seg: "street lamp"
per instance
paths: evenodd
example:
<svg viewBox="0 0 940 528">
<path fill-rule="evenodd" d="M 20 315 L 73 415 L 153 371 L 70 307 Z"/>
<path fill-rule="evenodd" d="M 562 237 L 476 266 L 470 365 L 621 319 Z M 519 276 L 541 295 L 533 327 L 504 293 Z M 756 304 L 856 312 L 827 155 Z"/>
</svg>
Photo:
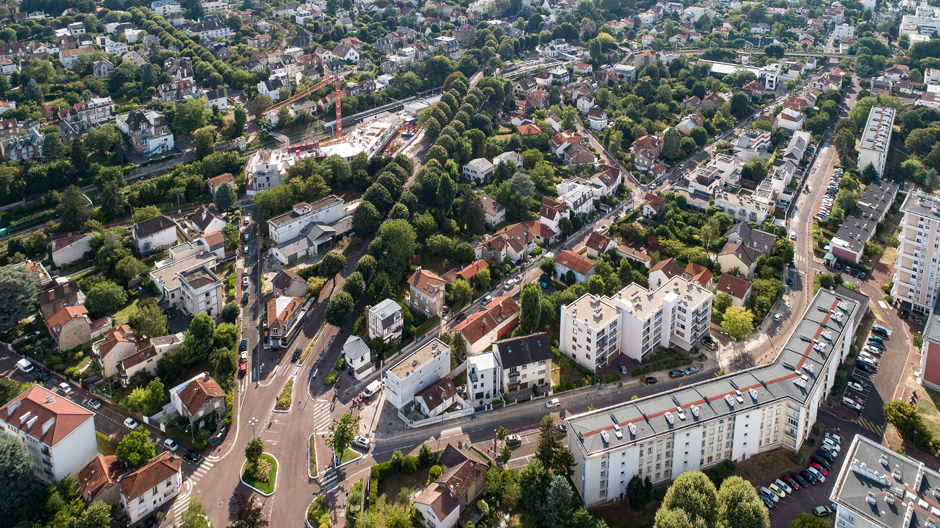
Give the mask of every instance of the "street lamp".
<svg viewBox="0 0 940 528">
<path fill-rule="evenodd" d="M 258 422 L 258 420 L 256 417 L 252 417 L 247 424 L 251 425 L 253 433 L 253 439 L 257 437 L 255 433 L 255 426 Z"/>
</svg>

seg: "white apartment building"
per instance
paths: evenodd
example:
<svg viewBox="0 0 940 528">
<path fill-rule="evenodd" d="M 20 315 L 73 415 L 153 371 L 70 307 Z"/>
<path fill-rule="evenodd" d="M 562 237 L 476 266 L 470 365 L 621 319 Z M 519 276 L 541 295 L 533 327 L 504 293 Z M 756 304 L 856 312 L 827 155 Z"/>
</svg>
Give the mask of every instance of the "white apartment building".
<svg viewBox="0 0 940 528">
<path fill-rule="evenodd" d="M 873 164 L 879 178 L 883 175 L 891 140 L 896 110 L 889 107 L 873 106 L 862 134 L 859 146 L 858 167 L 863 171 L 869 164 Z"/>
<path fill-rule="evenodd" d="M 386 401 L 400 410 L 413 403 L 415 395 L 426 387 L 450 373 L 450 347 L 438 338 L 434 338 L 422 347 L 400 361 L 386 372 L 385 381 Z"/>
<path fill-rule="evenodd" d="M 553 355 L 547 333 L 537 333 L 499 341 L 493 344 L 492 350 L 497 356 L 502 372 L 502 381 L 501 390 L 508 394 L 518 391 L 527 391 L 534 387 L 551 386 L 551 376 Z"/>
<path fill-rule="evenodd" d="M 835 41 L 839 41 L 844 38 L 854 38 L 854 27 L 848 24 L 840 24 L 836 25 L 833 31 L 833 36 Z"/>
<path fill-rule="evenodd" d="M 895 299 L 911 304 L 910 310 L 917 313 L 927 314 L 931 312 L 940 297 L 940 265 L 938 261 L 940 253 L 940 198 L 917 190 L 907 196 L 900 209 L 902 216 L 900 223 L 901 231 L 898 236 L 899 242 L 897 251 L 898 255 L 891 294 Z"/>
<path fill-rule="evenodd" d="M 277 245 L 296 239 L 309 224 L 322 224 L 326 225 L 333 224 L 345 216 L 344 200 L 336 195 L 331 195 L 312 204 L 301 202 L 294 205 L 291 211 L 268 220 L 269 235 Z"/>
<path fill-rule="evenodd" d="M 467 357 L 467 390 L 470 401 L 479 406 L 489 403 L 494 399 L 501 398 L 502 369 L 498 357 L 491 351 Z"/>
<path fill-rule="evenodd" d="M 398 303 L 390 299 L 386 299 L 373 306 L 368 308 L 367 317 L 367 334 L 370 339 L 381 339 L 386 343 L 398 338 L 402 338 L 403 322 L 403 309 Z"/>
<path fill-rule="evenodd" d="M 483 158 L 479 158 L 472 160 L 463 166 L 463 176 L 472 182 L 477 181 L 484 182 L 494 173 L 494 164 Z"/>
<path fill-rule="evenodd" d="M 543 45 L 543 56 L 547 58 L 556 58 L 560 57 L 564 58 L 564 56 L 572 52 L 571 46 L 563 39 L 556 39 L 545 45 Z"/>
<path fill-rule="evenodd" d="M 762 225 L 771 213 L 767 204 L 758 200 L 751 196 L 745 196 L 723 192 L 718 192 L 715 196 L 714 205 L 719 207 L 737 221 L 752 221 Z"/>
<path fill-rule="evenodd" d="M 0 408 L 0 427 L 3 433 L 13 436 L 25 445 L 37 479 L 46 484 L 61 480 L 70 475 L 76 475 L 97 456 L 97 447 L 94 422 L 94 413 L 57 394 L 51 392 L 40 385 L 34 385 Z"/>
<path fill-rule="evenodd" d="M 163 452 L 142 467 L 124 476 L 120 482 L 122 503 L 131 524 L 136 523 L 152 512 L 160 508 L 166 503 L 171 501 L 178 495 L 182 480 L 181 470 L 182 458 L 170 452 Z"/>
<path fill-rule="evenodd" d="M 584 180 L 574 179 L 567 179 L 556 185 L 556 191 L 558 194 L 558 200 L 567 204 L 572 215 L 579 216 L 590 214 L 594 208 L 595 189 L 590 183 Z"/>
<path fill-rule="evenodd" d="M 213 273 L 207 265 L 203 264 L 179 273 L 180 292 L 182 299 L 181 307 L 184 312 L 193 316 L 203 313 L 213 317 L 218 316 L 221 312 L 224 300 L 223 295 L 223 287 L 221 279 Z"/>
<path fill-rule="evenodd" d="M 246 192 L 250 197 L 259 192 L 283 184 L 282 174 L 286 172 L 293 163 L 286 150 L 278 149 L 260 149 L 251 155 L 246 165 Z"/>
<path fill-rule="evenodd" d="M 559 347 L 561 352 L 594 372 L 606 365 L 620 353 L 638 361 L 646 360 L 659 347 L 676 346 L 686 350 L 707 333 L 710 322 L 712 293 L 697 283 L 675 275 L 659 288 L 650 291 L 634 283 L 626 287 L 613 298 L 586 294 L 571 304 L 560 308 L 561 314 Z"/>
<path fill-rule="evenodd" d="M 899 35 L 907 34 L 912 35 L 925 35 L 930 36 L 940 32 L 940 17 L 932 16 L 904 15 L 899 30 Z"/>
<path fill-rule="evenodd" d="M 792 334 L 774 362 L 717 378 L 708 378 L 688 386 L 566 418 L 568 446 L 575 458 L 573 483 L 588 507 L 624 497 L 627 485 L 633 476 L 649 477 L 654 484 L 668 482 L 683 472 L 709 468 L 726 460 L 741 461 L 761 452 L 782 447 L 797 452 L 815 423 L 818 409 L 834 384 L 837 367 L 848 354 L 860 319 L 855 315 L 867 309 L 868 297 L 844 288 L 833 291 L 821 289 L 795 326 Z"/>
</svg>

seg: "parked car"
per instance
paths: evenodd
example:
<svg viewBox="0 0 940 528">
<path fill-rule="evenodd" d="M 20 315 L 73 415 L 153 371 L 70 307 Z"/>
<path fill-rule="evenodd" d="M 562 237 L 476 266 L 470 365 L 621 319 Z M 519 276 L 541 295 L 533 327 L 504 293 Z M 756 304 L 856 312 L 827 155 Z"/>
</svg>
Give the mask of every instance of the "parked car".
<svg viewBox="0 0 940 528">
<path fill-rule="evenodd" d="M 772 501 L 768 498 L 762 495 L 759 495 L 760 499 L 764 502 L 765 506 L 767 509 L 771 509 L 773 506 L 773 501 Z"/>
<path fill-rule="evenodd" d="M 758 490 L 760 494 L 772 500 L 774 503 L 779 502 L 779 496 L 766 487 L 762 487 Z"/>
<path fill-rule="evenodd" d="M 652 385 L 657 383 L 658 379 L 654 377 L 650 376 L 645 378 L 645 384 L 648 385 Z"/>
<path fill-rule="evenodd" d="M 698 370 L 698 368 L 694 366 L 691 366 L 684 370 L 684 374 L 686 375 L 690 375 L 695 374 Z"/>
<path fill-rule="evenodd" d="M 242 299 L 242 304 L 247 304 L 249 301 L 249 294 L 246 290 L 243 294 Z"/>
<path fill-rule="evenodd" d="M 249 277 L 247 274 L 243 274 L 242 284 L 242 288 L 248 288 L 249 284 Z"/>
<path fill-rule="evenodd" d="M 618 363 L 617 367 L 621 375 L 627 375 L 628 371 L 626 367 L 623 363 Z"/>
<path fill-rule="evenodd" d="M 856 368 L 868 374 L 875 374 L 875 367 L 866 363 L 862 362 L 856 362 Z"/>
<path fill-rule="evenodd" d="M 834 433 L 828 432 L 824 435 L 825 440 L 830 440 L 838 444 L 841 444 L 842 439 L 840 435 Z"/>
<path fill-rule="evenodd" d="M 100 409 L 102 406 L 102 402 L 94 398 L 88 400 L 88 406 L 96 410 Z"/>
<path fill-rule="evenodd" d="M 790 475 L 785 475 L 780 478 L 789 485 L 792 489 L 796 490 L 800 488 L 800 485 L 797 479 Z"/>
<path fill-rule="evenodd" d="M 35 373 L 34 376 L 37 381 L 48 381 L 50 378 L 50 374 L 49 372 L 44 370 L 40 370 Z"/>
<path fill-rule="evenodd" d="M 66 382 L 63 382 L 58 385 L 62 392 L 66 395 L 70 395 L 73 391 L 72 387 Z"/>
<path fill-rule="evenodd" d="M 884 344 L 884 337 L 878 336 L 870 336 L 868 341 L 873 341 L 880 344 Z M 873 333 L 874 331 L 876 329 L 873 329 Z"/>
<path fill-rule="evenodd" d="M 675 379 L 675 378 L 679 378 L 684 376 L 684 374 L 682 370 L 674 369 L 676 370 L 671 370 L 669 373 L 669 377 Z"/>
<path fill-rule="evenodd" d="M 178 450 L 179 446 L 173 439 L 169 438 L 168 438 L 164 440 L 164 447 L 169 451 L 174 452 Z"/>
<path fill-rule="evenodd" d="M 856 382 L 851 381 L 847 381 L 847 386 L 852 389 L 860 392 L 864 391 L 864 386 Z"/>
<path fill-rule="evenodd" d="M 768 485 L 769 489 L 780 498 L 784 498 L 787 496 L 786 495 L 785 491 L 774 483 L 772 483 Z"/>
<path fill-rule="evenodd" d="M 806 470 L 815 477 L 814 478 L 820 482 L 825 483 L 825 479 L 826 475 L 820 471 L 821 468 L 810 467 Z"/>
<path fill-rule="evenodd" d="M 137 421 L 135 419 L 128 417 L 123 423 L 125 427 L 126 427 L 130 429 L 136 429 L 139 425 Z"/>
<path fill-rule="evenodd" d="M 835 441 L 829 438 L 824 438 L 823 441 L 823 445 L 825 446 L 827 445 L 832 447 L 836 452 L 840 452 L 841 450 L 841 445 Z"/>
<path fill-rule="evenodd" d="M 778 478 L 774 482 L 774 484 L 778 486 L 781 490 L 788 494 L 792 493 L 793 489 L 783 480 Z"/>
<path fill-rule="evenodd" d="M 815 485 L 817 480 L 814 474 L 805 469 L 798 473 L 804 480 L 810 484 Z"/>
<path fill-rule="evenodd" d="M 248 342 L 247 339 L 243 339 L 240 344 L 240 351 L 247 351 L 248 346 Z"/>
<path fill-rule="evenodd" d="M 356 434 L 352 443 L 357 446 L 368 450 L 370 445 L 371 440 L 368 435 L 362 436 Z"/>
<path fill-rule="evenodd" d="M 843 396 L 842 403 L 847 407 L 860 412 L 862 409 L 861 405 L 847 396 Z"/>
<path fill-rule="evenodd" d="M 193 450 L 188 450 L 183 454 L 183 458 L 193 463 L 198 463 L 201 458 L 201 454 Z"/>
<path fill-rule="evenodd" d="M 518 446 L 522 444 L 522 437 L 519 435 L 510 435 L 506 437 L 506 445 L 510 447 Z"/>
<path fill-rule="evenodd" d="M 825 505 L 821 505 L 814 508 L 813 512 L 815 516 L 821 517 L 825 517 L 830 515 L 833 513 L 832 509 Z"/>
<path fill-rule="evenodd" d="M 829 470 L 822 464 L 816 460 L 811 460 L 809 468 L 815 469 L 815 470 L 823 475 L 823 476 L 827 476 Z"/>
<path fill-rule="evenodd" d="M 833 457 L 837 456 L 838 452 L 833 448 L 830 445 L 824 444 L 819 448 L 820 452 L 828 454 L 832 456 Z"/>
<path fill-rule="evenodd" d="M 701 343 L 706 347 L 710 349 L 714 350 L 716 346 L 716 342 L 715 341 L 710 335 L 707 335 L 701 339 Z"/>
</svg>

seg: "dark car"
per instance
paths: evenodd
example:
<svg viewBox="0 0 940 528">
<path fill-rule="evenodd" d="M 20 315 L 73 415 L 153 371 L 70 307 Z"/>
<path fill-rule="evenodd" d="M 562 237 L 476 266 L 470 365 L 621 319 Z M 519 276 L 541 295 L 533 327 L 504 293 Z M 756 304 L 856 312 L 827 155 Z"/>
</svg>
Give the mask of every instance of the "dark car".
<svg viewBox="0 0 940 528">
<path fill-rule="evenodd" d="M 679 378 L 684 376 L 684 374 L 682 370 L 674 369 L 676 370 L 671 370 L 669 373 L 669 377 L 675 379 L 675 378 Z"/>
<path fill-rule="evenodd" d="M 248 343 L 247 339 L 243 339 L 240 344 L 240 351 L 246 351 L 248 347 Z"/>
<path fill-rule="evenodd" d="M 292 362 L 296 362 L 300 357 L 302 352 L 301 348 L 296 348 L 292 356 Z"/>
<path fill-rule="evenodd" d="M 787 286 L 788 286 L 792 287 L 794 282 L 792 278 L 788 278 L 787 281 Z"/>
<path fill-rule="evenodd" d="M 51 378 L 49 372 L 45 371 L 39 371 L 34 374 L 35 379 L 38 381 L 47 381 Z"/>
<path fill-rule="evenodd" d="M 824 460 L 831 465 L 834 461 L 834 456 L 830 453 L 821 449 L 816 451 L 813 457 L 814 461 L 817 457 Z"/>
<path fill-rule="evenodd" d="M 188 450 L 183 454 L 183 458 L 193 463 L 198 463 L 201 458 L 201 454 L 193 450 Z"/>
<path fill-rule="evenodd" d="M 621 375 L 627 375 L 628 371 L 626 367 L 623 363 L 618 363 L 617 367 Z"/>
<path fill-rule="evenodd" d="M 173 319 L 175 316 L 175 312 L 171 309 L 166 309 L 165 312 L 168 319 Z"/>
<path fill-rule="evenodd" d="M 658 381 L 658 379 L 654 377 L 650 376 L 645 378 L 645 384 L 648 385 L 656 384 Z"/>
<path fill-rule="evenodd" d="M 243 304 L 247 304 L 249 300 L 249 295 L 247 291 L 245 293 L 244 291 L 242 298 L 242 302 Z"/>
<path fill-rule="evenodd" d="M 865 372 L 869 374 L 873 374 L 875 372 L 875 368 L 874 367 L 863 362 L 856 361 L 856 368 Z"/>
<path fill-rule="evenodd" d="M 899 313 L 899 317 L 902 319 L 907 319 L 909 316 L 909 312 L 906 310 L 901 310 Z"/>
<path fill-rule="evenodd" d="M 887 337 L 887 333 L 888 332 L 883 329 L 876 326 L 872 328 L 871 332 L 874 334 L 879 335 L 877 336 Z"/>
<path fill-rule="evenodd" d="M 865 382 L 859 378 L 853 375 L 848 377 L 848 381 L 852 381 L 853 382 L 864 386 Z"/>
<path fill-rule="evenodd" d="M 816 478 L 808 471 L 804 469 L 799 474 L 803 479 L 811 484 L 815 485 L 816 483 Z"/>
<path fill-rule="evenodd" d="M 466 317 L 466 314 L 464 313 L 459 313 L 455 318 L 455 322 L 459 323 L 459 322 L 463 321 Z"/>
<path fill-rule="evenodd" d="M 139 524 L 137 528 L 152 528 L 152 527 L 157 525 L 157 521 L 155 517 L 156 516 L 150 516 Z"/>
</svg>

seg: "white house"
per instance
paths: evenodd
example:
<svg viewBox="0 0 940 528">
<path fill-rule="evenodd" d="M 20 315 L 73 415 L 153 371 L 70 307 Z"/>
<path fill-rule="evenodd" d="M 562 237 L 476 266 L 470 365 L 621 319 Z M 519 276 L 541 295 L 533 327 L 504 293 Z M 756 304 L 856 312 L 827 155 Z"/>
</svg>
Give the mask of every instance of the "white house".
<svg viewBox="0 0 940 528">
<path fill-rule="evenodd" d="M 36 478 L 46 484 L 61 480 L 70 475 L 76 475 L 97 456 L 97 448 L 94 419 L 94 413 L 62 396 L 53 393 L 41 385 L 33 385 L 0 408 L 0 422 L 3 432 L 19 440 L 25 447 Z"/>
<path fill-rule="evenodd" d="M 538 387 L 551 386 L 552 361 L 553 357 L 550 342 L 546 333 L 543 332 L 500 341 L 493 344 L 493 353 L 497 356 L 502 372 L 502 382 L 501 391 L 510 394 L 516 391 L 522 391 L 534 386 Z"/>
<path fill-rule="evenodd" d="M 492 352 L 486 352 L 476 355 L 472 355 L 467 358 L 467 392 L 471 401 L 479 406 L 501 397 L 502 368 L 496 355 Z"/>
<path fill-rule="evenodd" d="M 60 268 L 66 266 L 71 263 L 82 259 L 85 253 L 91 251 L 90 243 L 93 237 L 90 233 L 82 233 L 58 238 L 52 240 L 52 260 L 55 265 Z"/>
<path fill-rule="evenodd" d="M 204 264 L 179 273 L 179 281 L 181 288 L 182 302 L 180 306 L 184 313 L 194 316 L 203 313 L 213 317 L 220 315 L 224 301 L 223 287 L 221 279 L 213 273 L 209 267 Z"/>
<path fill-rule="evenodd" d="M 467 163 L 463 168 L 463 176 L 472 181 L 476 181 L 485 182 L 487 178 L 493 174 L 494 170 L 494 165 L 484 158 L 477 158 Z"/>
<path fill-rule="evenodd" d="M 352 336 L 348 338 L 343 347 L 343 355 L 346 359 L 347 364 L 352 367 L 356 380 L 361 381 L 375 370 L 371 358 L 371 351 L 363 339 L 357 336 Z"/>
<path fill-rule="evenodd" d="M 588 120 L 590 127 L 594 130 L 604 130 L 608 125 L 607 114 L 603 111 L 595 109 L 590 109 L 588 112 Z"/>
<path fill-rule="evenodd" d="M 595 272 L 594 262 L 590 259 L 569 250 L 562 250 L 556 255 L 555 262 L 555 268 L 556 274 L 560 277 L 565 277 L 568 272 L 572 272 L 577 283 L 587 283 L 589 279 Z"/>
<path fill-rule="evenodd" d="M 136 523 L 152 512 L 161 509 L 163 505 L 170 502 L 178 495 L 182 481 L 181 467 L 182 463 L 182 458 L 170 452 L 163 452 L 145 465 L 131 473 L 125 475 L 120 482 L 122 504 L 129 517 L 130 524 Z"/>
<path fill-rule="evenodd" d="M 578 216 L 589 215 L 594 209 L 594 189 L 589 185 L 587 181 L 575 178 L 569 178 L 556 185 L 556 191 L 558 194 L 558 200 L 564 202 L 568 207 L 573 215 Z"/>
<path fill-rule="evenodd" d="M 161 248 L 168 248 L 175 245 L 177 241 L 177 226 L 174 220 L 167 216 L 161 215 L 136 223 L 132 227 L 132 238 L 137 252 L 141 254 L 146 254 L 157 250 Z"/>
<path fill-rule="evenodd" d="M 336 222 L 345 216 L 345 202 L 338 196 L 332 195 L 311 204 L 302 201 L 294 205 L 291 211 L 268 220 L 269 236 L 277 246 L 299 237 L 310 224 L 318 224 L 329 225 Z"/>
<path fill-rule="evenodd" d="M 409 355 L 387 370 L 385 380 L 385 387 L 386 401 L 399 410 L 412 403 L 416 394 L 431 384 L 445 376 L 450 372 L 450 360 L 451 350 L 445 343 L 438 338 L 434 338 L 416 351 Z"/>
<path fill-rule="evenodd" d="M 402 336 L 403 324 L 403 309 L 398 303 L 390 299 L 385 299 L 374 306 L 368 307 L 367 320 L 367 334 L 370 339 L 382 339 L 386 344 L 394 339 L 400 339 Z"/>
</svg>

